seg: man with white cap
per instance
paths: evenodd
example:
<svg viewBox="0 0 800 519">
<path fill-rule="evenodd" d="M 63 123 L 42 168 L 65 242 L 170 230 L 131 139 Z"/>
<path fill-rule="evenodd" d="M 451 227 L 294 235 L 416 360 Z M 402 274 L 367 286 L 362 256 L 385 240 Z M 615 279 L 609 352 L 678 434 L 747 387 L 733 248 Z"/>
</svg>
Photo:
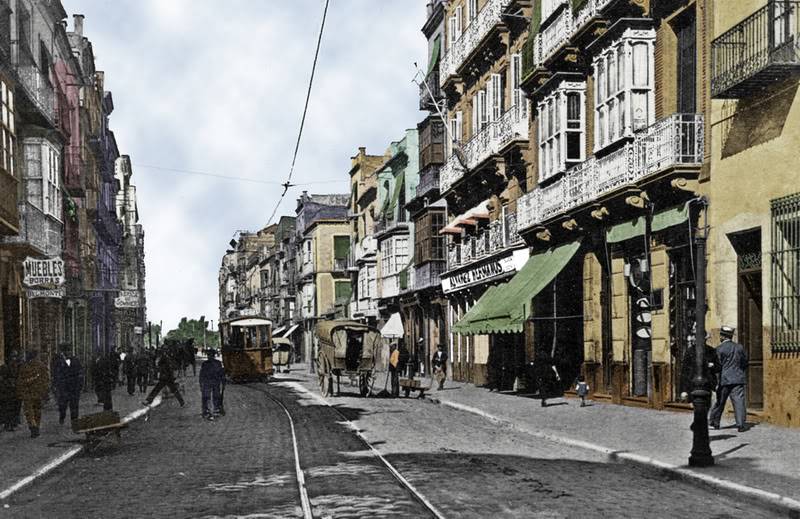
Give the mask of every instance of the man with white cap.
<svg viewBox="0 0 800 519">
<path fill-rule="evenodd" d="M 711 411 L 709 425 L 715 429 L 719 429 L 721 417 L 729 396 L 733 404 L 736 423 L 739 432 L 744 432 L 746 428 L 746 413 L 745 398 L 746 370 L 748 366 L 748 360 L 746 352 L 742 345 L 732 340 L 736 328 L 729 326 L 722 326 L 720 333 L 721 343 L 716 350 L 721 370 L 717 400 Z"/>
</svg>

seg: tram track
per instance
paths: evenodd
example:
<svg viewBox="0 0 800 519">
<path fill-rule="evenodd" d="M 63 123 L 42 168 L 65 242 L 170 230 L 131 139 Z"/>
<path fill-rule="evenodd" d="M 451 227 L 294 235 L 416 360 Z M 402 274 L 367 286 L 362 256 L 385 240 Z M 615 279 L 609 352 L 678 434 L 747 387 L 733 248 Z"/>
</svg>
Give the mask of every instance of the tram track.
<svg viewBox="0 0 800 519">
<path fill-rule="evenodd" d="M 300 454 L 300 448 L 297 431 L 295 426 L 296 420 L 287 406 L 268 388 L 273 384 L 280 384 L 280 387 L 296 391 L 310 397 L 318 403 L 333 411 L 340 423 L 344 424 L 347 428 L 381 464 L 390 475 L 397 485 L 403 488 L 406 494 L 432 517 L 439 519 L 446 518 L 425 495 L 401 474 L 399 470 L 386 459 L 379 451 L 361 432 L 356 425 L 339 410 L 322 397 L 310 391 L 300 384 L 293 382 L 283 382 L 277 380 L 267 385 L 250 385 L 244 386 L 265 395 L 269 399 L 278 405 L 288 419 L 292 436 L 295 468 L 300 498 L 304 519 L 314 518 L 312 505 L 305 473 L 302 466 Z"/>
</svg>

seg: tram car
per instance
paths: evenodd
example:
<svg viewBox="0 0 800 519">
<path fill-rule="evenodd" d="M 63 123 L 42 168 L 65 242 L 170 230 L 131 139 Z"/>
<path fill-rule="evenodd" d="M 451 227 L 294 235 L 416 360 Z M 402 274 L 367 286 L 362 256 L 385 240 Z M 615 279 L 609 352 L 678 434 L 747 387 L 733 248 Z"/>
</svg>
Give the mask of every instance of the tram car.
<svg viewBox="0 0 800 519">
<path fill-rule="evenodd" d="M 274 371 L 272 358 L 273 354 L 272 324 L 270 320 L 256 317 L 240 317 L 221 323 L 219 327 L 221 344 L 222 361 L 227 378 L 234 382 L 259 381 L 267 381 Z"/>
<path fill-rule="evenodd" d="M 316 367 L 319 380 L 320 390 L 323 396 L 333 395 L 333 377 L 336 376 L 337 388 L 339 394 L 340 377 L 344 375 L 353 381 L 357 379 L 361 396 L 368 396 L 373 378 L 373 371 L 376 359 L 381 350 L 381 336 L 379 331 L 362 323 L 340 320 L 320 321 L 315 329 L 318 341 L 318 353 L 316 361 Z"/>
</svg>

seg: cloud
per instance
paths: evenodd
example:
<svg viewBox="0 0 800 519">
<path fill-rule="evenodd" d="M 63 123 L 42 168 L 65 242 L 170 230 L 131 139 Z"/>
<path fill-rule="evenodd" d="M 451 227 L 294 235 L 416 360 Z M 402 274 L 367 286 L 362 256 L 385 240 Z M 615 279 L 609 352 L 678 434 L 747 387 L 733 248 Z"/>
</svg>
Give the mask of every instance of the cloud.
<svg viewBox="0 0 800 519">
<path fill-rule="evenodd" d="M 150 165 L 283 182 L 291 163 L 324 2 L 320 0 L 261 1 L 257 0 L 117 0 L 109 3 L 92 0 L 63 0 L 66 11 L 86 15 L 84 34 L 93 42 L 98 68 L 106 72 L 106 87 L 114 93 L 115 110 L 110 120 L 122 152 L 131 155 L 146 238 L 148 317 L 172 328 L 182 316 L 218 316 L 217 274 L 222 256 L 234 231 L 264 226 L 280 191 L 272 186 L 196 176 L 142 167 Z M 334 0 L 330 4 L 310 106 L 293 181 L 312 184 L 312 191 L 347 192 L 349 161 L 359 146 L 367 146 L 369 153 L 378 154 L 420 120 L 412 62 L 425 62 L 426 42 L 419 30 L 425 20 L 425 2 L 404 0 Z M 293 214 L 300 187 L 285 199 L 278 214 Z M 339 183 L 320 183 L 339 178 Z"/>
</svg>

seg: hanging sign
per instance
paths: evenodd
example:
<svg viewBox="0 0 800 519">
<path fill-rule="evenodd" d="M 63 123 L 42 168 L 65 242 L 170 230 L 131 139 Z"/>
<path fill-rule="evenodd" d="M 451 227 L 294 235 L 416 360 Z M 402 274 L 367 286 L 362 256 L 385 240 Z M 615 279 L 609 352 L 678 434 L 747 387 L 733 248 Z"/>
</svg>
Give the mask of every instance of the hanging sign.
<svg viewBox="0 0 800 519">
<path fill-rule="evenodd" d="M 119 295 L 115 299 L 115 308 L 137 308 L 141 305 L 140 301 L 139 292 L 134 290 L 124 290 L 119 292 Z"/>
<path fill-rule="evenodd" d="M 66 288 L 56 288 L 52 289 L 26 289 L 26 295 L 28 299 L 46 298 L 63 299 L 66 295 Z"/>
<path fill-rule="evenodd" d="M 66 282 L 65 275 L 64 261 L 61 257 L 44 259 L 39 259 L 27 257 L 23 264 L 24 271 L 23 284 L 29 288 L 34 288 L 55 289 L 63 286 Z"/>
</svg>

